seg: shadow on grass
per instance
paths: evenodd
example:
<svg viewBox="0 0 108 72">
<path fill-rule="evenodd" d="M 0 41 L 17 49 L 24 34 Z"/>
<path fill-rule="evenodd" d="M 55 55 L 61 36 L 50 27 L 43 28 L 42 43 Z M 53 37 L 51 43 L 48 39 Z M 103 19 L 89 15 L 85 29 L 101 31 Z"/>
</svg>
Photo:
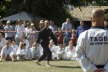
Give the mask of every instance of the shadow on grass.
<svg viewBox="0 0 108 72">
<path fill-rule="evenodd" d="M 62 68 L 76 68 L 74 69 L 78 68 L 82 68 L 79 66 L 62 66 L 52 65 L 53 67 Z"/>
</svg>

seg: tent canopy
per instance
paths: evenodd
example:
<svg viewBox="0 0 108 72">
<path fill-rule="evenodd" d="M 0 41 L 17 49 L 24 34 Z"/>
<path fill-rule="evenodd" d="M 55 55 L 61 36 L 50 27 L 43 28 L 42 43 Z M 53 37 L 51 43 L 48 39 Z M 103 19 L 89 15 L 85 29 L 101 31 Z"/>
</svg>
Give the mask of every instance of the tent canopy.
<svg viewBox="0 0 108 72">
<path fill-rule="evenodd" d="M 7 17 L 2 18 L 1 21 L 8 20 L 12 21 L 23 20 L 27 20 L 32 21 L 34 19 L 32 15 L 31 15 L 26 12 L 21 12 Z"/>
<path fill-rule="evenodd" d="M 104 9 L 102 10 L 108 9 L 108 6 L 88 6 L 84 7 L 86 6 L 81 6 L 79 10 L 79 8 L 74 8 L 74 9 L 70 11 L 71 16 L 75 18 L 74 20 L 77 21 L 83 20 L 84 21 L 90 21 L 91 20 L 92 10 L 95 9 Z M 80 9 L 81 9 L 81 10 L 80 11 Z"/>
</svg>

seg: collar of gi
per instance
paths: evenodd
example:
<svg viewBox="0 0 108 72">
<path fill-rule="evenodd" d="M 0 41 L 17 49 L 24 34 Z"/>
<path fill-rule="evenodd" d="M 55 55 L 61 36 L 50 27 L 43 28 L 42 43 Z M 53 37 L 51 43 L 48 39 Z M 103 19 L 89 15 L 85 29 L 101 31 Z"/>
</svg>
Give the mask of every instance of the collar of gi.
<svg viewBox="0 0 108 72">
<path fill-rule="evenodd" d="M 95 26 L 91 27 L 91 29 L 104 29 L 104 27 L 100 26 Z"/>
</svg>

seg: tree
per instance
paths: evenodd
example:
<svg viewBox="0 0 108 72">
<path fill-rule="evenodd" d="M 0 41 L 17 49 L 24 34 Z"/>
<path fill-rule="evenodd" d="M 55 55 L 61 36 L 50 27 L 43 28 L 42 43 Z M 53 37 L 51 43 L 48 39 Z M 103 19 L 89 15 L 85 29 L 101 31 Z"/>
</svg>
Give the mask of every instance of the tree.
<svg viewBox="0 0 108 72">
<path fill-rule="evenodd" d="M 0 0 L 0 16 L 3 17 L 6 15 L 10 7 L 11 2 L 9 1 L 4 0 Z"/>
<path fill-rule="evenodd" d="M 64 22 L 62 21 L 67 17 L 71 17 L 68 13 L 63 7 L 63 5 L 64 1 L 62 0 L 35 0 L 37 1 L 32 1 L 31 8 L 33 16 L 34 15 L 42 17 L 47 19 L 51 19 L 58 23 Z"/>
<path fill-rule="evenodd" d="M 63 20 L 67 17 L 71 17 L 67 11 L 65 10 L 63 6 L 64 6 L 64 0 L 12 0 L 11 11 L 16 11 L 14 12 L 18 11 L 16 12 L 22 11 L 26 11 L 30 13 L 34 16 L 37 16 L 42 18 L 54 20 L 56 23 L 61 24 L 59 23 L 63 22 Z"/>
</svg>

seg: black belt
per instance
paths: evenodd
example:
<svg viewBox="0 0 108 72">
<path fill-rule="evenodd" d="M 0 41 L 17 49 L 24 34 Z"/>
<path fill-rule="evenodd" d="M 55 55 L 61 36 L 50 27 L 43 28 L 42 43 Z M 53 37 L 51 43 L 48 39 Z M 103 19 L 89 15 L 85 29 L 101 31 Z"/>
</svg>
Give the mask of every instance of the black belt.
<svg viewBox="0 0 108 72">
<path fill-rule="evenodd" d="M 96 65 L 96 66 L 98 69 L 103 68 L 104 68 L 104 65 Z"/>
</svg>

